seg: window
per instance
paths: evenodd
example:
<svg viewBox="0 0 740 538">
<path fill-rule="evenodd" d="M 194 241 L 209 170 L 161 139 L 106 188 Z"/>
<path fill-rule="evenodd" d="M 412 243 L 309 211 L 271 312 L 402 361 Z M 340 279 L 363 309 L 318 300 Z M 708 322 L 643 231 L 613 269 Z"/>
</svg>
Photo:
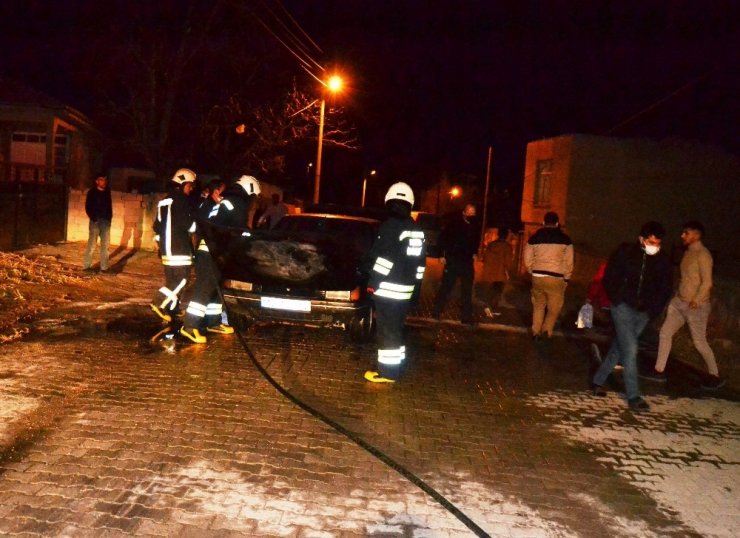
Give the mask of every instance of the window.
<svg viewBox="0 0 740 538">
<path fill-rule="evenodd" d="M 538 160 L 536 166 L 534 201 L 534 206 L 548 206 L 550 203 L 553 160 L 551 158 L 546 160 Z"/>
<path fill-rule="evenodd" d="M 37 166 L 44 166 L 46 163 L 46 134 L 42 133 L 22 132 L 15 132 L 12 134 L 11 151 L 11 162 L 21 164 L 25 164 Z"/>
</svg>

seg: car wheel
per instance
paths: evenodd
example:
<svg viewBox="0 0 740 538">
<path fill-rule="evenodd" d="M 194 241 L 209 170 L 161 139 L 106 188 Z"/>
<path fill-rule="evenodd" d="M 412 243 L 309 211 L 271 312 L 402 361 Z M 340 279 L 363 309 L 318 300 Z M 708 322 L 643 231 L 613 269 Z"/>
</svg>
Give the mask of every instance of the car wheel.
<svg viewBox="0 0 740 538">
<path fill-rule="evenodd" d="M 236 330 L 240 331 L 246 331 L 253 324 L 250 318 L 244 314 L 238 313 L 229 313 L 229 322 Z"/>
<path fill-rule="evenodd" d="M 364 343 L 371 340 L 375 331 L 375 325 L 374 308 L 370 308 L 365 316 L 358 316 L 354 318 L 350 324 L 349 330 L 351 341 L 359 343 Z"/>
</svg>

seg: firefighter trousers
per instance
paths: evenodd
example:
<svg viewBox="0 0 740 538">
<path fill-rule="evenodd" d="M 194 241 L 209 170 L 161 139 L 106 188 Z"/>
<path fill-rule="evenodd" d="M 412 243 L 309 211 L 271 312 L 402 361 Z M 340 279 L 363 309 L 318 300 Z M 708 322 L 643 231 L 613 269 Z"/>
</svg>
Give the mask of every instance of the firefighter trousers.
<svg viewBox="0 0 740 538">
<path fill-rule="evenodd" d="M 172 314 L 177 314 L 178 310 L 178 305 L 180 296 L 190 277 L 191 269 L 191 265 L 183 266 L 170 266 L 164 265 L 165 285 L 159 289 L 152 303 L 158 306 L 162 312 L 168 312 Z"/>
<path fill-rule="evenodd" d="M 218 288 L 220 275 L 210 254 L 206 251 L 198 250 L 195 255 L 195 265 L 196 279 L 186 313 L 183 326 L 188 329 L 217 326 L 221 324 L 223 307 Z"/>
<path fill-rule="evenodd" d="M 376 310 L 377 335 L 378 339 L 378 373 L 383 377 L 396 380 L 400 378 L 406 355 L 406 351 L 403 339 L 404 326 L 409 303 L 409 300 L 396 300 L 380 297 L 373 297 Z"/>
</svg>

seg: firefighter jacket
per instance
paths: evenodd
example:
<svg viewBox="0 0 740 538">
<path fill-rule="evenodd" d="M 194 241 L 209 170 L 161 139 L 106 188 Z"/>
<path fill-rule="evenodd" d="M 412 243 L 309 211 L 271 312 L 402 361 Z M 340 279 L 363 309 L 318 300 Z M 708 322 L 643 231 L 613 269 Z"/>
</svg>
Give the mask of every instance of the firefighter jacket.
<svg viewBox="0 0 740 538">
<path fill-rule="evenodd" d="M 393 216 L 381 225 L 377 238 L 366 256 L 364 266 L 369 273 L 368 287 L 374 290 L 374 296 L 395 300 L 411 300 L 420 287 L 425 268 L 426 252 L 424 233 L 421 227 L 410 217 L 401 217 Z"/>
<path fill-rule="evenodd" d="M 195 232 L 195 224 L 193 216 L 193 209 L 187 196 L 181 190 L 173 190 L 170 195 L 160 201 L 157 208 L 157 215 L 153 224 L 153 228 L 155 235 L 154 239 L 158 242 L 160 256 L 164 266 L 192 266 L 192 256 L 193 252 L 191 234 Z"/>
<path fill-rule="evenodd" d="M 203 200 L 195 212 L 196 229 L 195 242 L 197 250 L 209 251 L 205 243 L 205 236 L 203 228 L 208 225 L 209 218 L 213 211 L 218 205 L 210 196 Z"/>
<path fill-rule="evenodd" d="M 250 210 L 256 197 L 255 195 L 248 195 L 241 186 L 235 185 L 225 193 L 222 201 L 213 207 L 209 219 L 218 225 L 243 228 L 251 228 L 247 222 Z"/>
</svg>

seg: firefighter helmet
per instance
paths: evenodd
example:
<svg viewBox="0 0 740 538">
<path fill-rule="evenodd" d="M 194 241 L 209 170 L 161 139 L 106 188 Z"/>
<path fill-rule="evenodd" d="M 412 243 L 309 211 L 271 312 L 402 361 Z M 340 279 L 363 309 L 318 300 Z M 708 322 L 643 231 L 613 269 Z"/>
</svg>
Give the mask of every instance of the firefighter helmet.
<svg viewBox="0 0 740 538">
<path fill-rule="evenodd" d="M 257 179 L 252 176 L 246 175 L 242 175 L 236 182 L 236 184 L 240 185 L 245 191 L 249 195 L 259 195 L 261 191 L 260 185 Z"/>
<path fill-rule="evenodd" d="M 395 199 L 408 202 L 412 208 L 414 204 L 414 196 L 413 191 L 409 185 L 403 182 L 397 182 L 390 187 L 387 192 L 385 198 L 385 202 Z"/>
<path fill-rule="evenodd" d="M 176 171 L 172 178 L 172 181 L 180 185 L 190 182 L 194 182 L 196 178 L 196 174 L 191 170 L 187 168 L 181 168 Z"/>
</svg>

